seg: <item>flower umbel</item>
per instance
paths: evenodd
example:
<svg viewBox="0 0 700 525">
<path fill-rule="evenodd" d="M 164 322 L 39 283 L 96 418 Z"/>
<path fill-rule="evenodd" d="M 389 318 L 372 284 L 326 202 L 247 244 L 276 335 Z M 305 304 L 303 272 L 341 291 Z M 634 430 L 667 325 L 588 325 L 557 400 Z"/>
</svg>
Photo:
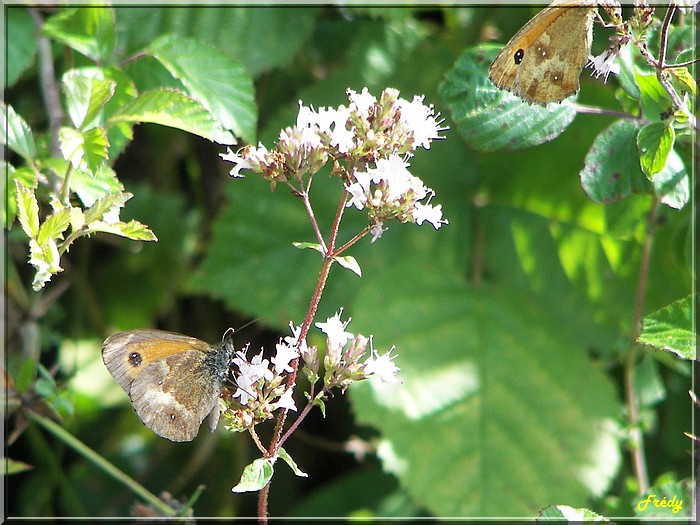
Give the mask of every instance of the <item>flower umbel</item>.
<svg viewBox="0 0 700 525">
<path fill-rule="evenodd" d="M 368 211 L 373 240 L 378 239 L 384 230 L 383 224 L 391 219 L 419 224 L 427 221 L 437 228 L 448 222 L 442 218 L 442 207 L 428 204 L 435 192 L 408 171 L 408 160 L 418 148 L 430 149 L 431 141 L 442 138 L 439 133 L 446 130 L 439 115 L 435 115 L 433 106 L 424 104 L 424 96 L 416 96 L 410 101 L 399 97 L 399 90 L 386 88 L 377 100 L 365 87 L 360 93 L 347 89 L 349 105 L 335 108 L 322 107 L 317 110 L 300 102 L 296 125 L 282 130 L 274 147 L 270 151 L 263 145 L 245 147 L 236 154 L 230 150 L 220 156 L 234 165 L 229 174 L 238 178 L 243 170 L 253 171 L 274 184 L 286 183 L 299 195 L 309 190 L 310 180 L 328 161 L 332 161 L 331 174 L 341 179 L 348 194 L 346 206 Z"/>
</svg>

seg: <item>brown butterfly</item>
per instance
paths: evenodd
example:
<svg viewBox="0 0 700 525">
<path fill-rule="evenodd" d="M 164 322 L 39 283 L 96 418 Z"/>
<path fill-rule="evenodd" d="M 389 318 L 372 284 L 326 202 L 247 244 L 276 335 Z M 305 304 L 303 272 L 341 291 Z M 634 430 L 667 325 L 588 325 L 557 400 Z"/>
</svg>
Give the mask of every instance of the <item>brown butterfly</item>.
<svg viewBox="0 0 700 525">
<path fill-rule="evenodd" d="M 510 91 L 527 102 L 545 105 L 551 102 L 559 102 L 579 91 L 579 76 L 589 56 L 592 41 L 593 21 L 597 11 L 597 5 L 591 0 L 556 0 L 526 23 L 511 39 L 491 64 L 489 71 L 489 78 L 497 87 Z"/>
<path fill-rule="evenodd" d="M 219 417 L 218 399 L 229 369 L 229 363 L 233 353 L 233 344 L 227 335 L 233 331 L 227 331 L 221 343 L 212 345 L 198 339 L 175 333 L 157 330 L 146 329 L 119 332 L 106 339 L 102 349 L 102 356 L 106 367 L 128 395 L 135 411 L 144 424 L 157 434 L 172 441 L 191 441 L 198 433 L 201 423 L 208 417 L 209 427 L 212 431 L 216 428 Z"/>
</svg>

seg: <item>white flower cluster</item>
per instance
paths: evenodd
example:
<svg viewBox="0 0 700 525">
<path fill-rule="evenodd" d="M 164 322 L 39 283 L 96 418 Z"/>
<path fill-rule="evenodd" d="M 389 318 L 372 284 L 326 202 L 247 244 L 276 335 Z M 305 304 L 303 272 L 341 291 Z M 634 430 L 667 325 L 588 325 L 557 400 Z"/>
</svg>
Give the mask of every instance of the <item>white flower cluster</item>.
<svg viewBox="0 0 700 525">
<path fill-rule="evenodd" d="M 309 347 L 304 340 L 299 343 L 300 327 L 295 327 L 290 323 L 292 334 L 277 342 L 275 355 L 269 359 L 264 358 L 262 350 L 248 359 L 248 347 L 236 352 L 232 360 L 234 367 L 235 391 L 227 396 L 229 401 L 222 415 L 229 430 L 240 431 L 250 428 L 256 424 L 272 417 L 272 413 L 279 409 L 297 410 L 293 397 L 293 387 L 287 387 L 288 374 L 293 371 L 293 361 L 301 356 L 303 369 L 312 383 L 316 383 L 320 366 L 318 351 L 315 347 Z M 350 320 L 341 321 L 342 309 L 324 322 L 315 324 L 327 336 L 327 351 L 324 358 L 324 394 L 332 388 L 338 387 L 343 390 L 352 383 L 373 376 L 379 377 L 383 382 L 396 382 L 396 374 L 400 369 L 394 365 L 391 353 L 394 348 L 380 356 L 372 347 L 371 340 L 359 334 L 355 335 L 345 330 Z M 369 341 L 370 345 L 369 356 L 366 349 Z"/>
<path fill-rule="evenodd" d="M 243 169 L 258 173 L 271 182 L 300 182 L 305 175 L 312 176 L 329 161 L 333 160 L 333 174 L 340 177 L 349 195 L 346 206 L 368 211 L 374 241 L 381 236 L 384 222 L 391 219 L 419 224 L 429 221 L 436 229 L 448 222 L 443 219 L 441 207 L 429 204 L 435 192 L 408 171 L 408 160 L 418 148 L 429 149 L 432 141 L 440 138 L 442 120 L 434 112 L 433 106 L 423 104 L 424 97 L 415 97 L 410 101 L 400 98 L 397 89 L 385 88 L 378 101 L 365 87 L 360 93 L 348 89 L 349 105 L 335 108 L 322 107 L 317 110 L 299 103 L 299 110 L 295 126 L 282 131 L 274 148 L 269 151 L 264 145 L 248 146 L 236 154 L 229 149 L 221 158 L 234 164 L 229 174 L 238 177 Z"/>
</svg>

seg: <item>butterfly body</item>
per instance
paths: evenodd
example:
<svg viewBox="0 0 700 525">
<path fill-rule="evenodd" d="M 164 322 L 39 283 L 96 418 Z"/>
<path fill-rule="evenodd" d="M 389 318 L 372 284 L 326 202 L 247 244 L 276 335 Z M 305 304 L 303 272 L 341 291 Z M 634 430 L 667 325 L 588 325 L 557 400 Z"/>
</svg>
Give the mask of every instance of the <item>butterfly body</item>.
<svg viewBox="0 0 700 525">
<path fill-rule="evenodd" d="M 579 76 L 588 59 L 591 47 L 593 22 L 597 10 L 596 6 L 583 0 L 557 0 L 541 11 L 523 26 L 511 39 L 493 61 L 489 69 L 489 78 L 498 87 L 512 92 L 527 102 L 543 105 L 552 102 L 558 102 L 576 93 L 579 88 Z"/>
<path fill-rule="evenodd" d="M 226 340 L 218 345 L 212 346 L 198 339 L 171 332 L 156 330 L 132 330 L 111 335 L 103 344 L 102 354 L 104 363 L 115 379 L 129 396 L 135 411 L 144 424 L 157 434 L 173 441 L 191 441 L 197 434 L 202 421 L 209 416 L 210 429 L 215 429 L 219 414 L 218 399 L 227 374 L 234 346 Z"/>
</svg>

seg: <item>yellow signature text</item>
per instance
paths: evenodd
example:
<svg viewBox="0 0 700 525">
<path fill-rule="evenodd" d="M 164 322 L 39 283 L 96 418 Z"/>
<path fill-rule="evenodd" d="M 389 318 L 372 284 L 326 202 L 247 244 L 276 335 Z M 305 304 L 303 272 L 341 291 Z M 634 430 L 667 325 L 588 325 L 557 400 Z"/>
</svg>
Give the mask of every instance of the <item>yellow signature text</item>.
<svg viewBox="0 0 700 525">
<path fill-rule="evenodd" d="M 637 507 L 639 511 L 644 512 L 651 503 L 657 508 L 670 508 L 674 514 L 682 510 L 683 500 L 679 500 L 675 494 L 670 500 L 665 495 L 662 499 L 658 499 L 655 494 L 649 494 L 646 499 L 643 500 L 638 503 Z"/>
</svg>

